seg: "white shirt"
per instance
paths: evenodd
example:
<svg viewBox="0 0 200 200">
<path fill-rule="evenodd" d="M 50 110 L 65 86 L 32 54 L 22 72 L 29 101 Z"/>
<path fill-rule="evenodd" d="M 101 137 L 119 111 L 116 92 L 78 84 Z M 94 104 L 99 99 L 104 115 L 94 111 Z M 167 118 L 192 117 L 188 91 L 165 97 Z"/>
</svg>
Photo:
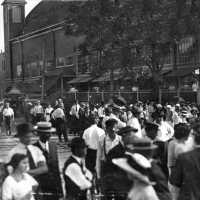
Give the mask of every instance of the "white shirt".
<svg viewBox="0 0 200 200">
<path fill-rule="evenodd" d="M 42 114 L 43 113 L 43 109 L 42 105 L 36 105 L 34 108 L 34 114 Z"/>
<path fill-rule="evenodd" d="M 13 155 L 17 153 L 21 154 L 25 154 L 25 155 L 27 154 L 27 150 L 26 148 L 28 147 L 29 151 L 30 151 L 33 158 L 33 160 L 36 166 L 38 166 L 38 164 L 42 162 L 46 162 L 46 160 L 41 150 L 37 147 L 33 145 L 29 145 L 26 147 L 24 144 L 20 143 L 18 143 L 9 153 L 7 157 L 7 159 L 6 163 L 8 163 L 11 159 Z"/>
<path fill-rule="evenodd" d="M 172 138 L 174 134 L 174 130 L 172 126 L 167 123 L 166 121 L 162 121 L 158 129 L 158 134 L 157 138 L 162 141 L 165 142 L 171 138 Z"/>
<path fill-rule="evenodd" d="M 49 152 L 49 146 L 48 142 L 44 143 L 39 140 L 40 141 L 38 141 L 42 148 L 48 152 Z"/>
<path fill-rule="evenodd" d="M 76 163 L 72 163 L 67 167 L 65 171 L 65 175 L 69 177 L 81 190 L 84 190 L 89 188 L 93 185 L 91 183 L 92 177 L 92 175 L 90 171 L 85 167 L 84 168 L 85 174 L 83 174 L 80 166 Z M 80 164 L 83 163 L 82 159 L 76 156 L 72 155 Z"/>
<path fill-rule="evenodd" d="M 136 181 L 133 181 L 138 183 L 135 183 L 133 187 L 130 191 L 128 195 L 128 199 L 131 200 L 159 200 L 159 198 L 158 198 L 154 189 L 152 186 L 153 185 L 149 185 L 141 183 L 139 181 L 135 180 Z"/>
<path fill-rule="evenodd" d="M 26 173 L 23 174 L 23 178 L 22 180 L 18 182 L 10 175 L 6 178 L 2 186 L 2 200 L 12 200 L 10 199 L 19 200 L 34 200 L 34 198 L 32 192 L 32 188 L 33 186 L 37 186 L 38 184 L 37 182 L 33 177 Z"/>
<path fill-rule="evenodd" d="M 104 107 L 103 108 L 102 106 L 98 108 L 98 116 L 100 117 L 104 117 L 105 116 L 104 111 L 105 110 Z"/>
<path fill-rule="evenodd" d="M 4 108 L 3 112 L 3 116 L 5 117 L 9 117 L 7 116 L 11 117 L 14 116 L 14 112 L 12 108 L 8 107 L 10 108 Z"/>
<path fill-rule="evenodd" d="M 135 134 L 137 137 L 142 138 L 141 126 L 138 119 L 135 117 L 130 118 L 127 122 L 127 126 L 132 126 L 130 127 L 134 128 L 138 130 Z"/>
<path fill-rule="evenodd" d="M 84 131 L 83 135 L 83 139 L 84 139 L 86 144 L 88 147 L 89 148 L 95 150 L 97 150 L 100 137 L 104 135 L 105 135 L 105 134 L 104 130 L 100 128 L 95 124 L 91 126 Z"/>
<path fill-rule="evenodd" d="M 109 119 L 113 119 L 117 120 L 118 124 L 117 123 L 117 128 L 120 129 L 126 126 L 126 123 L 121 121 L 117 116 L 112 113 L 109 118 Z"/>
<path fill-rule="evenodd" d="M 62 120 L 65 116 L 64 112 L 62 108 L 58 108 L 52 113 L 52 117 L 55 119 L 58 118 L 62 118 Z"/>
<path fill-rule="evenodd" d="M 70 114 L 70 115 L 74 115 L 74 116 L 78 117 L 78 114 L 80 109 L 80 105 L 79 104 L 75 104 L 71 107 Z"/>
<path fill-rule="evenodd" d="M 100 149 L 97 149 L 101 151 L 101 156 L 102 154 L 101 160 L 105 160 L 104 145 L 104 140 L 105 142 L 105 146 L 106 154 L 108 154 L 111 149 L 112 149 L 120 143 L 118 142 L 121 142 L 122 141 L 121 136 L 120 136 L 116 134 L 116 136 L 114 140 L 111 140 L 109 136 L 108 135 L 104 135 L 100 137 L 100 141 L 99 142 L 100 146 L 98 148 L 100 147 Z"/>
</svg>

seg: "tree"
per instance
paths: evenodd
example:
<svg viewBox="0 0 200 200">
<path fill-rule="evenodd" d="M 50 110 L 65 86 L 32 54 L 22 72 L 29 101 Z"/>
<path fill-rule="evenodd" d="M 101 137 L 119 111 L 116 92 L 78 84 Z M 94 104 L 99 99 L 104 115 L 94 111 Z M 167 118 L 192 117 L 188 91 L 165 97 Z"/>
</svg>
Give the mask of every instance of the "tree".
<svg viewBox="0 0 200 200">
<path fill-rule="evenodd" d="M 70 7 L 68 16 L 71 16 L 66 19 L 66 24 L 65 26 L 66 34 L 79 35 L 84 35 L 85 39 L 84 43 L 80 45 L 80 49 L 82 53 L 86 54 L 90 54 L 91 51 L 97 51 L 98 55 L 98 63 L 97 68 L 94 69 L 95 73 L 98 74 L 107 71 L 111 71 L 111 90 L 113 90 L 113 73 L 114 69 L 119 67 L 120 64 L 119 59 L 120 50 L 121 46 L 120 42 L 124 24 L 122 23 L 122 19 L 120 11 L 121 10 L 119 5 L 116 1 L 104 0 L 95 0 L 91 1 L 86 1 L 79 5 L 74 5 Z"/>
<path fill-rule="evenodd" d="M 162 72 L 165 62 L 166 55 L 169 54 L 172 48 L 176 53 L 177 43 L 179 39 L 191 34 L 195 34 L 199 33 L 197 24 L 199 19 L 199 13 L 196 9 L 197 5 L 199 6 L 198 0 L 191 0 L 188 7 L 188 0 L 125 0 L 121 1 L 105 0 L 90 0 L 78 5 L 71 6 L 70 11 L 66 20 L 66 27 L 65 25 L 66 34 L 81 35 L 85 35 L 85 41 L 81 46 L 81 51 L 87 54 L 91 51 L 98 51 L 98 67 L 94 69 L 95 73 L 99 73 L 111 70 L 111 91 L 113 88 L 113 72 L 115 68 L 121 68 L 128 71 L 138 64 L 148 66 L 151 71 L 154 88 L 152 90 L 157 98 L 163 81 Z"/>
</svg>

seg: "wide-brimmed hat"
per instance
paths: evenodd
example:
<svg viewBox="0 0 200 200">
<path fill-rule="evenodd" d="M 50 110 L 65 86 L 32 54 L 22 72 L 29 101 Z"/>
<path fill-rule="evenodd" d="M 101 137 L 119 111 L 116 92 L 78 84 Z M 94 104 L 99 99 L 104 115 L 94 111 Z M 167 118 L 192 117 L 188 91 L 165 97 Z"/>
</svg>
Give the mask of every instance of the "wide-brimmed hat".
<svg viewBox="0 0 200 200">
<path fill-rule="evenodd" d="M 132 132 L 136 132 L 139 130 L 130 126 L 126 126 L 126 127 L 121 128 L 118 132 L 117 134 L 121 136 L 127 135 L 129 132 L 134 131 Z"/>
<path fill-rule="evenodd" d="M 36 126 L 34 128 L 35 131 L 41 133 L 49 133 L 56 132 L 56 129 L 51 126 L 53 125 L 49 122 L 38 122 Z"/>
<path fill-rule="evenodd" d="M 119 96 L 120 97 L 113 97 L 112 102 L 112 106 L 111 104 L 112 108 L 119 110 L 125 110 L 126 109 L 126 105 L 127 103 L 125 99 L 123 97 Z"/>
<path fill-rule="evenodd" d="M 130 174 L 135 178 L 146 184 L 150 185 L 154 185 L 156 183 L 151 182 L 148 177 L 148 171 L 151 167 L 151 165 L 150 161 L 145 158 L 145 157 L 140 154 L 136 153 L 133 154 L 129 153 L 125 153 L 127 154 L 127 158 L 120 158 L 112 159 L 113 164 L 117 165 L 119 167 Z"/>
<path fill-rule="evenodd" d="M 16 130 L 17 128 L 17 135 L 16 133 L 15 137 L 21 137 L 25 136 L 31 132 L 35 131 L 34 130 L 31 124 L 27 123 L 22 123 L 18 125 L 17 126 Z"/>
<path fill-rule="evenodd" d="M 153 140 L 151 140 L 147 138 L 135 138 L 132 143 L 128 145 L 129 152 L 130 150 L 131 152 L 138 151 L 151 151 L 157 148 L 157 145 L 154 145 L 152 141 Z"/>
</svg>

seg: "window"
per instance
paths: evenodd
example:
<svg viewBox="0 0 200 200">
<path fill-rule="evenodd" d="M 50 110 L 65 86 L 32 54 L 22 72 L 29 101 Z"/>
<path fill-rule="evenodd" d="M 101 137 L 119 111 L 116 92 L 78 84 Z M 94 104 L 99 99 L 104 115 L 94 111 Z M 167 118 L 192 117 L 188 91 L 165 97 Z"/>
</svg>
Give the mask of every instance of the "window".
<svg viewBox="0 0 200 200">
<path fill-rule="evenodd" d="M 68 66 L 72 66 L 73 64 L 73 56 L 67 56 L 65 60 L 65 65 Z"/>
<path fill-rule="evenodd" d="M 85 73 L 89 73 L 91 71 L 90 68 L 89 56 L 85 56 L 79 55 L 78 58 L 78 72 L 84 74 Z"/>
<path fill-rule="evenodd" d="M 59 67 L 64 67 L 65 65 L 65 58 L 64 57 L 60 57 L 56 59 L 56 66 Z"/>
<path fill-rule="evenodd" d="M 21 23 L 22 22 L 22 18 L 21 7 L 17 6 L 13 6 L 12 11 L 12 19 L 13 23 Z"/>
<path fill-rule="evenodd" d="M 22 76 L 22 65 L 17 65 L 17 75 L 16 73 L 17 77 L 17 78 L 21 78 Z"/>
</svg>

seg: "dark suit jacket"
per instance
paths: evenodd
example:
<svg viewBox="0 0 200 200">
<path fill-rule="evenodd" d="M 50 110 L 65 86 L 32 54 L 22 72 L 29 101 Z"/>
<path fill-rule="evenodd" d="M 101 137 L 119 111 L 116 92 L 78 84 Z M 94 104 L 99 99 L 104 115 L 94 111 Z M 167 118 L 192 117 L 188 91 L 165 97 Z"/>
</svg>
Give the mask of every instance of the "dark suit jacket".
<svg viewBox="0 0 200 200">
<path fill-rule="evenodd" d="M 159 198 L 159 200 L 170 200 L 172 199 L 171 195 L 169 191 L 168 185 L 168 181 L 163 171 L 160 166 L 155 162 L 157 161 L 152 161 L 151 164 L 152 166 L 150 170 L 149 171 L 149 177 L 151 181 L 156 183 L 156 185 L 154 185 L 154 188 Z"/>
<path fill-rule="evenodd" d="M 48 167 L 48 173 L 43 175 L 41 175 L 40 180 L 41 188 L 43 192 L 50 192 L 55 194 L 56 195 L 62 196 L 63 192 L 62 191 L 62 187 L 60 175 L 58 163 L 57 146 L 58 145 L 54 142 L 50 141 L 49 144 L 49 152 L 45 151 L 41 146 L 39 142 L 36 142 L 34 145 L 38 147 L 43 153 L 46 159 Z"/>
<path fill-rule="evenodd" d="M 199 200 L 200 198 L 200 148 L 197 148 L 189 152 L 181 154 L 177 159 L 175 167 L 172 169 L 172 173 L 170 179 L 171 184 L 176 186 L 180 188 L 180 191 L 178 200 Z"/>
</svg>

